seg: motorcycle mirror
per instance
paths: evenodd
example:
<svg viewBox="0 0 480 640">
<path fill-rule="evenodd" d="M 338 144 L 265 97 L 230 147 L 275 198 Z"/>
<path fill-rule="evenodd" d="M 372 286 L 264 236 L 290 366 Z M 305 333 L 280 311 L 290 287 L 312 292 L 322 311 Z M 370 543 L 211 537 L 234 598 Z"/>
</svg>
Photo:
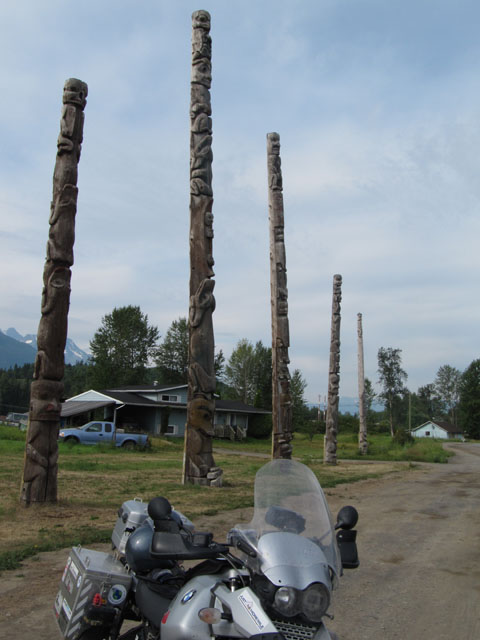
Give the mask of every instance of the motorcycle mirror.
<svg viewBox="0 0 480 640">
<path fill-rule="evenodd" d="M 353 528 L 356 524 L 358 520 L 358 513 L 354 506 L 344 506 L 339 510 L 337 517 L 337 521 L 335 525 L 335 530 L 340 529 L 348 530 Z"/>
<path fill-rule="evenodd" d="M 148 505 L 148 514 L 153 521 L 160 520 L 164 520 L 169 518 L 171 514 L 172 510 L 171 505 L 167 498 L 161 497 L 156 497 L 151 499 Z"/>
</svg>

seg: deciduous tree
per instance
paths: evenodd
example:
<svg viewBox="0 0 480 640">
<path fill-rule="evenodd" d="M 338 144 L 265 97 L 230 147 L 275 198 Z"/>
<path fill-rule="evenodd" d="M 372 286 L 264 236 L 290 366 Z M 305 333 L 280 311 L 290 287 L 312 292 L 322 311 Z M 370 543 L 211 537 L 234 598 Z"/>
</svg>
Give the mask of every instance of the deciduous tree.
<svg viewBox="0 0 480 640">
<path fill-rule="evenodd" d="M 440 367 L 437 372 L 433 385 L 435 394 L 442 404 L 445 414 L 448 414 L 452 423 L 456 426 L 457 420 L 457 407 L 460 396 L 460 387 L 462 376 L 461 371 L 447 364 Z"/>
<path fill-rule="evenodd" d="M 155 356 L 159 335 L 158 328 L 149 325 L 147 315 L 142 313 L 140 307 L 131 305 L 112 309 L 114 310 L 102 318 L 102 324 L 95 334 L 90 344 L 93 363 L 93 377 L 95 385 L 101 388 L 123 385 L 136 384 L 141 384 L 144 380 L 148 363 Z"/>
<path fill-rule="evenodd" d="M 378 352 L 378 366 L 379 382 L 383 389 L 379 395 L 385 402 L 388 414 L 390 427 L 390 432 L 393 438 L 394 432 L 394 402 L 400 398 L 400 394 L 405 390 L 404 382 L 407 378 L 407 373 L 401 368 L 401 349 L 396 348 L 385 348 L 381 347 Z"/>
<path fill-rule="evenodd" d="M 265 347 L 260 340 L 254 346 L 248 339 L 241 339 L 232 353 L 225 367 L 224 381 L 230 390 L 226 392 L 230 397 L 240 400 L 245 403 L 260 407 L 267 408 L 271 407 L 272 397 L 272 379 L 271 348 Z"/>
</svg>

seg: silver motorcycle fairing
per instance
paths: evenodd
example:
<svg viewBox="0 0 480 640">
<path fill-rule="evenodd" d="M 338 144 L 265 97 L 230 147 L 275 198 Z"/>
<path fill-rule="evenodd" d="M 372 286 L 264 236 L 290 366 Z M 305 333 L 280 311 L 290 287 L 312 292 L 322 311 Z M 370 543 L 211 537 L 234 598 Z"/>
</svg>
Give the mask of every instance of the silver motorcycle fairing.
<svg viewBox="0 0 480 640">
<path fill-rule="evenodd" d="M 223 584 L 221 576 L 200 575 L 189 581 L 179 592 L 170 605 L 166 621 L 161 624 L 161 640 L 211 640 L 212 635 L 236 638 L 245 638 L 261 633 L 276 633 L 277 629 L 264 610 L 258 598 L 249 587 L 245 587 L 232 591 Z M 210 626 L 199 619 L 198 614 L 201 609 L 209 607 L 215 607 L 222 611 L 225 607 L 231 612 L 233 621 L 223 620 L 219 623 Z"/>
<path fill-rule="evenodd" d="M 257 634 L 278 633 L 277 629 L 264 610 L 259 599 L 256 595 L 249 587 L 245 587 L 232 591 L 223 584 L 219 583 L 213 590 L 214 595 L 217 597 L 221 604 L 227 607 L 231 612 L 234 623 L 228 623 L 228 629 L 226 624 L 220 623 L 216 625 L 212 625 L 212 629 L 215 635 L 225 635 L 229 636 L 236 635 L 231 633 L 233 626 L 241 637 L 248 638 Z"/>
<path fill-rule="evenodd" d="M 278 633 L 280 630 L 267 614 L 263 608 L 258 597 L 248 586 L 232 591 L 221 581 L 224 576 L 201 575 L 189 581 L 179 592 L 170 605 L 166 621 L 161 624 L 160 636 L 162 640 L 212 640 L 212 637 L 248 638 L 254 635 L 270 633 Z M 208 607 L 214 607 L 222 611 L 227 609 L 232 615 L 232 621 L 225 619 L 216 624 L 210 625 L 201 621 L 198 616 L 200 610 Z M 323 623 L 320 623 L 314 636 L 310 640 L 330 640 L 331 636 Z M 289 640 L 288 632 L 283 634 Z"/>
<path fill-rule="evenodd" d="M 321 548 L 310 540 L 293 533 L 285 532 L 270 532 L 263 535 L 258 542 L 258 553 L 260 560 L 260 570 L 275 586 L 289 586 L 304 591 L 311 583 L 320 582 L 324 584 L 331 590 L 332 586 L 328 562 Z"/>
<path fill-rule="evenodd" d="M 161 640 L 211 640 L 211 627 L 199 619 L 198 613 L 202 608 L 213 607 L 215 599 L 211 591 L 218 580 L 218 576 L 208 575 L 199 575 L 188 582 L 179 591 L 177 595 L 171 602 L 166 619 L 161 625 Z"/>
</svg>

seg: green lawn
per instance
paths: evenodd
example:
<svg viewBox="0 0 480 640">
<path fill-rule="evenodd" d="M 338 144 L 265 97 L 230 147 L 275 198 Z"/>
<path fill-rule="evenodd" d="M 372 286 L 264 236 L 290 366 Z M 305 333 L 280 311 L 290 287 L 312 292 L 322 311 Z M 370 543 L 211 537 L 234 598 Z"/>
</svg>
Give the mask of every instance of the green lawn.
<svg viewBox="0 0 480 640">
<path fill-rule="evenodd" d="M 174 506 L 194 521 L 198 517 L 253 505 L 253 484 L 256 471 L 268 460 L 248 455 L 255 453 L 270 454 L 271 442 L 251 439 L 240 443 L 218 440 L 214 441 L 215 461 L 224 471 L 224 487 L 211 488 L 181 484 L 183 449 L 183 440 L 153 438 L 151 451 L 127 451 L 104 445 L 94 446 L 59 444 L 58 498 L 57 504 L 36 505 L 26 508 L 19 503 L 19 496 L 26 435 L 13 427 L 0 426 L 0 570 L 16 566 L 21 559 L 39 551 L 109 540 L 118 508 L 125 500 L 137 497 L 147 500 L 156 495 L 166 495 Z M 324 488 L 394 472 L 404 466 L 395 461 L 446 461 L 441 444 L 430 441 L 417 442 L 411 447 L 393 446 L 388 435 L 371 437 L 370 455 L 362 457 L 363 464 L 347 461 L 359 457 L 357 453 L 356 436 L 346 434 L 339 437 L 338 447 L 339 465 L 326 467 L 323 463 L 323 438 L 317 435 L 312 442 L 299 433 L 294 440 L 293 455 L 312 468 Z M 247 455 L 232 455 L 223 450 L 245 451 Z M 386 463 L 368 462 L 384 459 Z M 12 529 L 16 535 L 12 541 Z"/>
<path fill-rule="evenodd" d="M 375 434 L 369 436 L 369 451 L 367 455 L 360 455 L 358 448 L 358 434 L 347 433 L 338 435 L 337 452 L 337 460 L 353 460 L 357 459 L 368 460 L 427 462 L 436 462 L 443 463 L 447 461 L 450 454 L 443 449 L 441 441 L 426 439 L 418 439 L 411 445 L 402 446 L 393 442 L 389 434 Z M 323 459 L 323 435 L 315 435 L 312 441 L 304 434 L 296 433 L 292 442 L 293 446 L 293 455 L 303 461 Z M 227 449 L 269 454 L 271 453 L 271 440 L 257 440 L 253 438 L 248 438 L 243 442 L 233 442 L 225 440 L 215 440 L 214 447 L 218 449 Z"/>
</svg>

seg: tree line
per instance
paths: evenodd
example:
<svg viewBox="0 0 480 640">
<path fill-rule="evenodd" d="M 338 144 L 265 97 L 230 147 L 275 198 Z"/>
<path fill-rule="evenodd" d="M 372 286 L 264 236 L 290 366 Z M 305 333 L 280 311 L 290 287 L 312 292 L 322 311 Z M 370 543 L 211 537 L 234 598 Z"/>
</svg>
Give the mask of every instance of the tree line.
<svg viewBox="0 0 480 640">
<path fill-rule="evenodd" d="M 92 357 L 89 362 L 65 366 L 65 397 L 71 397 L 91 388 L 99 390 L 130 385 L 153 384 L 186 384 L 188 380 L 188 322 L 184 316 L 173 321 L 161 341 L 158 328 L 149 324 L 148 315 L 142 313 L 139 306 L 118 307 L 102 318 L 101 324 L 90 343 Z M 406 387 L 407 373 L 402 369 L 401 349 L 380 347 L 377 355 L 380 392 L 376 393 L 370 379 L 365 380 L 366 409 L 368 432 L 387 430 L 393 435 L 399 429 L 408 429 L 431 419 L 448 421 L 473 437 L 480 437 L 480 359 L 474 360 L 463 373 L 448 364 L 440 367 L 434 381 L 412 392 Z M 227 362 L 221 349 L 215 355 L 218 395 L 225 399 L 238 400 L 256 407 L 270 409 L 272 401 L 272 350 L 259 341 L 254 344 L 246 339 L 240 339 Z M 33 363 L 0 371 L 0 414 L 6 414 L 11 411 L 27 411 L 33 370 Z M 294 430 L 312 435 L 324 432 L 324 417 L 318 407 L 309 407 L 304 398 L 306 382 L 300 370 L 296 369 L 291 373 L 291 388 Z M 339 431 L 357 431 L 359 418 L 348 413 L 339 415 Z M 254 429 L 256 435 L 268 435 L 271 431 L 271 418 L 267 416 L 257 420 Z M 375 412 L 372 407 L 375 400 L 383 401 L 385 408 L 384 412 Z"/>
<path fill-rule="evenodd" d="M 90 342 L 91 362 L 66 366 L 64 375 L 65 397 L 71 397 L 91 388 L 102 390 L 110 388 L 147 384 L 186 384 L 188 380 L 188 347 L 189 335 L 187 318 L 181 317 L 172 322 L 161 342 L 158 328 L 150 325 L 147 315 L 137 306 L 118 307 L 102 318 L 101 325 Z M 272 402 L 272 350 L 260 341 L 254 344 L 243 338 L 238 343 L 227 363 L 221 349 L 215 355 L 215 369 L 217 376 L 217 393 L 221 398 L 241 401 L 254 407 L 270 409 Z M 11 411 L 27 411 L 33 370 L 33 364 L 0 371 L 0 414 L 6 414 Z M 303 394 L 306 383 L 298 369 L 292 373 L 292 392 L 295 416 L 303 415 L 301 409 L 305 404 Z M 270 434 L 272 428 L 270 416 L 259 416 L 253 422 L 253 432 L 260 436 Z"/>
<path fill-rule="evenodd" d="M 416 392 L 410 391 L 406 385 L 408 375 L 402 368 L 401 349 L 381 347 L 378 352 L 378 381 L 382 389 L 376 397 L 384 402 L 390 431 L 392 435 L 400 428 L 408 430 L 429 420 L 446 421 L 472 438 L 480 438 L 480 359 L 475 359 L 463 372 L 448 364 L 440 366 L 433 382 L 418 388 Z"/>
</svg>

